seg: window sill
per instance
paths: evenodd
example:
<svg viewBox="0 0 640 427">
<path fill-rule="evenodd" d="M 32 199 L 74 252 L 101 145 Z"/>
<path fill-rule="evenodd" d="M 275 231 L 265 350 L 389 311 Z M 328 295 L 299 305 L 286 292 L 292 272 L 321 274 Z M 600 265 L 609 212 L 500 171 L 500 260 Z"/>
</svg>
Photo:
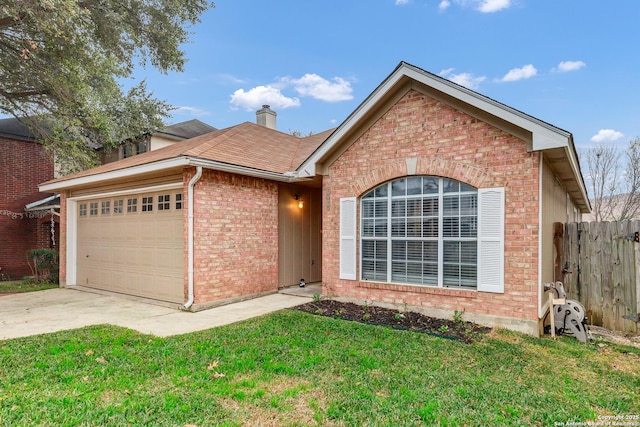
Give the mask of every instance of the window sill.
<svg viewBox="0 0 640 427">
<path fill-rule="evenodd" d="M 403 292 L 411 292 L 415 293 L 439 295 L 475 299 L 477 298 L 478 291 L 473 289 L 442 288 L 438 287 L 414 285 L 373 282 L 363 281 L 358 281 L 358 287 L 369 289 L 388 290 Z"/>
</svg>

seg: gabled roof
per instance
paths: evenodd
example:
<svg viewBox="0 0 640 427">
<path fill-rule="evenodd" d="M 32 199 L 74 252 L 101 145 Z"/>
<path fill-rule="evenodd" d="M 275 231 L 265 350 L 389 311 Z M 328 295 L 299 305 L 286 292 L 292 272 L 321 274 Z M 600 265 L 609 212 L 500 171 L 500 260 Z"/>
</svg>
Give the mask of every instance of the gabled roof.
<svg viewBox="0 0 640 427">
<path fill-rule="evenodd" d="M 241 124 L 182 141 L 169 146 L 53 180 L 40 185 L 49 191 L 129 176 L 165 169 L 188 166 L 203 166 L 209 168 L 284 181 L 290 180 L 293 172 L 324 140 L 331 130 L 304 138 L 300 138 L 255 124 L 246 122 Z"/>
<path fill-rule="evenodd" d="M 361 130 L 363 125 L 381 114 L 381 108 L 400 94 L 412 88 L 423 91 L 470 114 L 501 128 L 527 142 L 528 151 L 544 151 L 546 157 L 551 159 L 551 167 L 563 182 L 574 201 L 585 213 L 591 210 L 572 135 L 568 132 L 448 80 L 405 62 L 401 62 L 396 68 L 317 149 L 311 156 L 302 163 L 297 172 L 300 177 L 311 176 L 323 172 L 322 167 L 344 148 L 345 144 L 353 140 L 352 136 Z"/>
</svg>

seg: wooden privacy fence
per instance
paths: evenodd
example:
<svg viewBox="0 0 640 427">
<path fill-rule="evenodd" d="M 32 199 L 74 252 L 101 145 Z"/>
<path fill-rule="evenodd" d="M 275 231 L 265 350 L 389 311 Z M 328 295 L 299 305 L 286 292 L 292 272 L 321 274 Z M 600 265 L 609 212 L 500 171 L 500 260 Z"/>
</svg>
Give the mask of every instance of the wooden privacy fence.
<svg viewBox="0 0 640 427">
<path fill-rule="evenodd" d="M 640 229 L 640 221 L 574 223 L 564 224 L 556 224 L 556 278 L 563 277 L 568 297 L 579 301 L 584 305 L 591 324 L 614 330 L 636 333 L 640 331 L 639 317 L 640 309 L 640 243 L 638 243 L 638 233 Z"/>
</svg>

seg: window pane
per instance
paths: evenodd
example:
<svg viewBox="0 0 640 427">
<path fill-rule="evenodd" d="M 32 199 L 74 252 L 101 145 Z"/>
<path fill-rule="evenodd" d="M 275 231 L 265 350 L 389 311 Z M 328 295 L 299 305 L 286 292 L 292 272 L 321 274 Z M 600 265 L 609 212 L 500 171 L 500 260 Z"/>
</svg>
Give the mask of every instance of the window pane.
<svg viewBox="0 0 640 427">
<path fill-rule="evenodd" d="M 405 260 L 407 256 L 407 242 L 403 241 L 393 241 L 392 244 L 392 260 Z"/>
<path fill-rule="evenodd" d="M 422 199 L 408 199 L 406 202 L 407 216 L 412 217 L 420 217 L 422 214 Z"/>
<path fill-rule="evenodd" d="M 423 283 L 430 285 L 438 285 L 438 268 L 437 264 L 433 263 L 425 263 L 422 268 L 423 274 Z"/>
<path fill-rule="evenodd" d="M 362 218 L 370 218 L 374 217 L 374 213 L 375 211 L 374 209 L 375 205 L 373 200 L 363 200 L 362 203 Z"/>
<path fill-rule="evenodd" d="M 391 277 L 392 281 L 397 282 L 407 282 L 406 262 L 393 262 L 392 265 Z"/>
<path fill-rule="evenodd" d="M 461 182 L 460 185 L 460 192 L 476 192 L 477 194 L 477 190 L 473 187 L 464 183 Z"/>
<path fill-rule="evenodd" d="M 477 237 L 477 216 L 470 217 L 460 217 L 460 237 Z"/>
<path fill-rule="evenodd" d="M 437 194 L 439 191 L 439 179 L 435 177 L 423 177 L 423 194 Z"/>
<path fill-rule="evenodd" d="M 375 227 L 374 234 L 375 232 L 375 237 L 387 237 L 387 219 L 375 219 Z"/>
<path fill-rule="evenodd" d="M 406 244 L 407 248 L 406 253 L 406 259 L 410 261 L 422 261 L 422 249 L 423 243 L 421 242 L 411 241 Z"/>
<path fill-rule="evenodd" d="M 383 217 L 387 217 L 387 201 L 385 200 L 376 200 L 375 203 L 375 217 L 379 218 Z"/>
<path fill-rule="evenodd" d="M 477 264 L 477 244 L 474 240 L 473 242 L 460 242 L 460 257 L 461 263 L 470 264 Z"/>
<path fill-rule="evenodd" d="M 432 241 L 428 242 L 423 242 L 423 257 L 425 262 L 436 263 L 438 262 L 438 242 Z"/>
<path fill-rule="evenodd" d="M 477 195 L 460 195 L 460 215 L 477 215 Z"/>
<path fill-rule="evenodd" d="M 434 197 L 431 197 L 423 199 L 422 203 L 423 207 L 423 215 L 426 216 L 437 216 L 438 214 L 438 199 Z"/>
<path fill-rule="evenodd" d="M 420 218 L 408 218 L 406 224 L 406 231 L 407 237 L 421 237 L 422 231 L 422 222 Z"/>
<path fill-rule="evenodd" d="M 443 215 L 448 216 L 458 216 L 460 211 L 459 206 L 459 196 L 455 195 L 456 196 L 447 196 L 443 197 Z"/>
<path fill-rule="evenodd" d="M 389 185 L 385 184 L 379 187 L 374 190 L 376 198 L 377 197 L 382 197 L 386 198 L 388 195 L 388 186 Z"/>
<path fill-rule="evenodd" d="M 362 222 L 362 236 L 365 237 L 374 237 L 374 220 L 370 219 L 363 219 Z"/>
<path fill-rule="evenodd" d="M 406 200 L 402 199 L 404 200 L 393 200 L 392 203 L 392 217 L 405 217 L 406 215 Z"/>
<path fill-rule="evenodd" d="M 422 190 L 422 179 L 419 177 L 412 177 L 407 179 L 407 185 L 406 183 L 407 190 L 407 194 L 410 195 L 417 195 L 421 194 Z"/>
<path fill-rule="evenodd" d="M 449 179 L 444 178 L 443 181 L 443 193 L 455 193 L 459 192 L 459 183 L 460 182 Z"/>
<path fill-rule="evenodd" d="M 399 179 L 392 182 L 392 196 L 402 196 L 406 195 L 406 180 L 404 179 Z"/>
<path fill-rule="evenodd" d="M 407 282 L 414 284 L 423 284 L 422 271 L 422 263 L 407 263 Z"/>
<path fill-rule="evenodd" d="M 402 218 L 398 219 L 394 218 L 391 223 L 392 227 L 391 234 L 394 237 L 406 237 L 406 220 Z"/>
<path fill-rule="evenodd" d="M 429 219 L 423 220 L 423 237 L 437 238 L 438 236 L 438 219 L 436 218 L 431 218 L 433 219 Z"/>
<path fill-rule="evenodd" d="M 459 237 L 459 219 L 455 217 L 444 217 L 443 220 L 443 237 Z"/>
</svg>

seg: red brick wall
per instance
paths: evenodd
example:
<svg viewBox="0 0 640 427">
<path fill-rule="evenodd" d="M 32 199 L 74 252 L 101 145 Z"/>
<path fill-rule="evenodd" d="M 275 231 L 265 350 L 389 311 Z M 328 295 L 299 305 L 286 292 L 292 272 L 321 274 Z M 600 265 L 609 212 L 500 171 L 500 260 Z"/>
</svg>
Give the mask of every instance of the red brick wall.
<svg viewBox="0 0 640 427">
<path fill-rule="evenodd" d="M 53 162 L 50 156 L 41 145 L 33 142 L 10 139 L 0 137 L 0 266 L 4 272 L 14 278 L 32 274 L 27 262 L 26 252 L 31 249 L 48 247 L 48 241 L 39 235 L 38 219 L 34 218 L 29 219 L 25 216 L 17 217 L 11 213 L 24 213 L 24 205 L 52 195 L 48 193 L 40 193 L 37 185 L 53 178 L 54 174 Z"/>
<path fill-rule="evenodd" d="M 278 184 L 266 180 L 214 171 L 205 170 L 202 177 L 195 186 L 194 255 L 194 291 L 196 304 L 246 296 L 271 291 L 278 291 Z M 185 184 L 193 176 L 193 172 L 185 174 Z"/>
<path fill-rule="evenodd" d="M 356 140 L 329 168 L 329 174 L 323 179 L 323 293 L 335 296 L 421 307 L 425 309 L 462 310 L 482 316 L 494 316 L 537 321 L 538 256 L 538 178 L 539 158 L 537 154 L 527 152 L 524 142 L 490 125 L 416 91 L 410 91 Z M 427 287 L 403 286 L 344 280 L 339 280 L 339 200 L 343 197 L 361 196 L 370 189 L 386 181 L 407 175 L 407 158 L 418 158 L 416 174 L 444 176 L 464 182 L 478 188 L 505 187 L 505 294 L 500 294 Z"/>
</svg>

